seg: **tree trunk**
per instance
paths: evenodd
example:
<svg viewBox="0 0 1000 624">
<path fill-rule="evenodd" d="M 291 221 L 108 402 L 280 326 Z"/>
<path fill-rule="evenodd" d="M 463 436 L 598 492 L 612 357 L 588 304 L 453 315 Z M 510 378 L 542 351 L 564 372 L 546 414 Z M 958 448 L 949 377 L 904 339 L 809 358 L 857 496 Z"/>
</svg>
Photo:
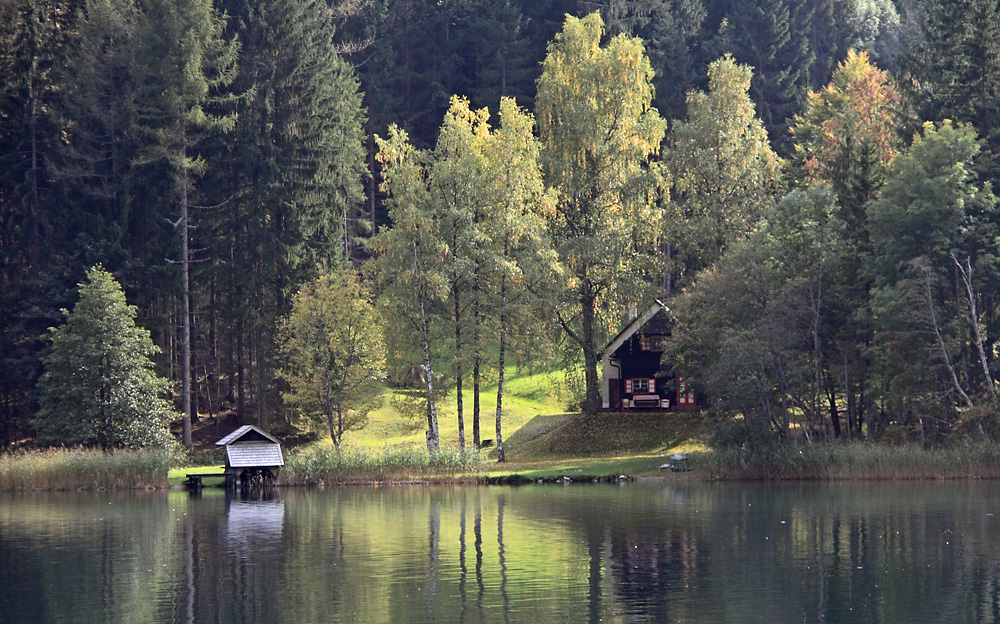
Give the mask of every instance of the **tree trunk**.
<svg viewBox="0 0 1000 624">
<path fill-rule="evenodd" d="M 936 339 L 937 346 L 940 352 L 942 361 L 948 371 L 953 388 L 962 400 L 966 407 L 973 408 L 973 403 L 960 384 L 938 324 L 933 301 L 933 295 L 931 287 L 930 269 L 923 268 L 922 292 L 927 306 L 928 319 Z"/>
<path fill-rule="evenodd" d="M 328 426 L 332 442 L 334 443 L 336 449 L 339 450 L 340 448 L 340 441 L 336 433 L 336 429 L 333 417 L 333 411 L 327 407 L 326 412 Z"/>
<path fill-rule="evenodd" d="M 439 438 L 436 408 L 433 393 L 433 378 L 429 342 L 429 332 L 423 295 L 418 296 L 420 312 L 420 322 L 424 354 L 424 367 L 426 378 L 426 385 L 428 412 L 428 428 L 425 435 L 428 451 L 435 453 L 439 451 Z"/>
<path fill-rule="evenodd" d="M 456 277 L 453 276 L 454 325 L 455 337 L 455 359 L 457 423 L 458 427 L 459 446 L 461 450 L 465 450 L 464 413 L 463 396 L 463 372 L 462 361 L 463 357 L 462 348 L 461 321 L 460 295 Z"/>
<path fill-rule="evenodd" d="M 180 258 L 182 282 L 181 302 L 182 332 L 182 357 L 181 362 L 183 429 L 183 444 L 188 449 L 192 449 L 191 420 L 191 326 L 189 258 L 188 187 L 186 175 L 187 171 L 181 171 L 182 178 L 180 188 L 180 237 L 181 249 Z"/>
<path fill-rule="evenodd" d="M 191 311 L 189 323 L 192 336 L 191 358 L 189 363 L 191 374 L 191 410 L 190 412 L 192 425 L 199 422 L 200 417 L 198 373 L 198 352 L 193 343 L 197 334 L 197 327 L 194 312 L 196 304 L 190 301 L 189 296 L 189 304 Z"/>
<path fill-rule="evenodd" d="M 956 258 L 953 253 L 952 258 L 958 269 L 962 281 L 965 287 L 966 301 L 969 311 L 968 320 L 974 336 L 981 365 L 994 409 L 998 407 L 998 398 L 989 368 L 980 327 L 975 296 L 972 286 L 972 272 L 970 258 L 966 258 L 964 267 Z"/>
<path fill-rule="evenodd" d="M 505 367 L 506 329 L 506 275 L 502 275 L 501 280 L 501 287 L 500 291 L 501 301 L 501 312 L 499 320 L 499 347 L 498 370 L 498 385 L 496 407 L 496 437 L 497 459 L 498 463 L 506 462 L 502 436 L 502 404 L 504 387 Z"/>
<path fill-rule="evenodd" d="M 582 347 L 584 356 L 585 370 L 586 393 L 584 405 L 584 412 L 589 415 L 596 414 L 600 405 L 600 389 L 597 371 L 598 363 L 598 356 L 596 342 L 596 319 L 595 300 L 591 290 L 589 281 L 585 280 L 581 288 L 580 300 L 582 315 Z"/>
<path fill-rule="evenodd" d="M 833 383 L 828 383 L 826 392 L 829 406 L 829 410 L 831 422 L 835 438 L 838 439 L 841 437 L 841 426 L 839 414 L 837 406 Z"/>
<path fill-rule="evenodd" d="M 473 388 L 474 394 L 473 417 L 473 440 L 475 449 L 479 449 L 481 444 L 480 423 L 481 362 L 480 355 L 480 326 L 482 310 L 481 305 L 481 296 L 479 270 L 477 266 L 475 281 L 475 297 L 473 333 L 474 360 L 473 365 Z"/>
</svg>

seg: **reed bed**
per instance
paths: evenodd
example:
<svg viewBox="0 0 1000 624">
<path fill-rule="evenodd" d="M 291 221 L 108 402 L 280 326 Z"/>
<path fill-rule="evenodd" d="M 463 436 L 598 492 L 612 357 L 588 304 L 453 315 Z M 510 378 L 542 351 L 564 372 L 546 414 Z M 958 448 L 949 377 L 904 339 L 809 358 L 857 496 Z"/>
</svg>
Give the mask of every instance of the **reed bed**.
<svg viewBox="0 0 1000 624">
<path fill-rule="evenodd" d="M 1000 445 L 983 442 L 928 449 L 913 445 L 891 446 L 865 443 L 839 444 L 766 446 L 750 449 L 719 449 L 708 452 L 698 458 L 699 467 L 711 478 L 759 480 L 780 479 L 859 479 L 888 480 L 1000 478 Z"/>
<path fill-rule="evenodd" d="M 315 447 L 299 452 L 290 453 L 286 458 L 286 463 L 279 476 L 279 483 L 285 485 L 330 485 L 352 483 L 417 481 L 426 480 L 472 480 L 484 470 L 484 458 L 477 452 L 448 449 L 433 453 L 418 448 L 404 447 L 386 448 L 376 452 L 344 449 L 338 450 L 328 447 Z"/>
<path fill-rule="evenodd" d="M 173 459 L 166 453 L 154 451 L 108 451 L 77 449 L 53 449 L 10 454 L 0 456 L 0 491 L 49 490 L 78 490 L 137 489 L 160 488 L 167 486 L 167 475 Z"/>
</svg>

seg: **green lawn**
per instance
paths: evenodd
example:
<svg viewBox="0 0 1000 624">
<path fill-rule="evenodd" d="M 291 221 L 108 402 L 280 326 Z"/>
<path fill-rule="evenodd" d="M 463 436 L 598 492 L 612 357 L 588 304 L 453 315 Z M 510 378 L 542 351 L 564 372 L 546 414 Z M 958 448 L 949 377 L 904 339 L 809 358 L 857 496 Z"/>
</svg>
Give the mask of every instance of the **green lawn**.
<svg viewBox="0 0 1000 624">
<path fill-rule="evenodd" d="M 564 401 L 560 396 L 559 389 L 564 383 L 563 371 L 544 372 L 519 376 L 516 369 L 509 371 L 505 385 L 503 419 L 503 434 L 505 439 L 535 417 L 539 415 L 559 414 L 565 412 Z M 372 413 L 368 424 L 363 431 L 345 433 L 344 446 L 356 448 L 378 448 L 401 445 L 425 445 L 426 421 L 422 418 L 409 419 L 401 416 L 391 403 L 391 398 L 395 391 L 390 388 L 384 388 L 385 400 L 382 407 Z M 441 446 L 458 446 L 456 394 L 452 393 L 437 404 Z M 497 384 L 482 385 L 481 393 L 480 422 L 482 439 L 495 439 L 496 396 Z M 473 427 L 472 423 L 473 399 L 471 382 L 467 382 L 463 393 L 466 441 L 471 445 Z M 322 444 L 333 444 L 326 433 L 319 439 Z"/>
<path fill-rule="evenodd" d="M 202 482 L 204 486 L 220 486 L 224 485 L 224 479 L 221 475 L 223 474 L 225 468 L 222 464 L 218 466 L 200 466 L 173 468 L 168 472 L 168 482 L 170 486 L 181 484 L 185 482 L 187 473 L 196 473 L 200 474 L 215 473 L 220 475 L 219 479 L 211 478 L 203 478 Z"/>
<path fill-rule="evenodd" d="M 662 474 L 659 468 L 675 452 L 699 451 L 705 448 L 695 439 L 700 427 L 700 416 L 695 413 L 640 413 L 584 415 L 566 412 L 565 376 L 562 370 L 521 375 L 512 369 L 505 384 L 503 426 L 507 463 L 495 464 L 495 446 L 484 450 L 487 474 L 494 477 L 518 474 L 530 479 L 568 476 L 575 479 L 616 475 L 651 476 Z M 386 399 L 382 406 L 371 414 L 369 423 L 363 430 L 346 434 L 343 443 L 344 450 L 372 452 L 403 447 L 424 449 L 426 420 L 402 416 L 390 398 L 399 392 L 386 386 L 383 390 Z M 453 393 L 437 404 L 442 449 L 454 449 L 458 447 L 457 413 L 455 397 Z M 495 440 L 496 385 L 484 385 L 481 394 L 481 439 Z M 472 395 L 470 382 L 464 393 L 466 442 L 472 448 Z M 187 472 L 221 472 L 222 468 L 200 467 L 170 471 L 170 484 L 182 483 Z M 298 448 L 286 450 L 286 454 L 305 452 L 318 446 L 322 448 L 333 446 L 325 431 L 317 441 Z M 205 479 L 206 486 L 214 480 Z"/>
</svg>

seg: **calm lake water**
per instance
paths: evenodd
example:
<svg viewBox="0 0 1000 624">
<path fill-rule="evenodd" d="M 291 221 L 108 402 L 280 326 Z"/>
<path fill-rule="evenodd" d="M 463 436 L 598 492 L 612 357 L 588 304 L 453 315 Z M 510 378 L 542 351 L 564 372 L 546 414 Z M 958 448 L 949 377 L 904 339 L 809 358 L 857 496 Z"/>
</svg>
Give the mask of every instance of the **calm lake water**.
<svg viewBox="0 0 1000 624">
<path fill-rule="evenodd" d="M 0 496 L 0 622 L 443 622 L 518 622 L 546 624 L 561 622 L 1000 622 L 1000 482 L 728 484 L 651 482 L 619 485 L 533 485 L 520 487 L 430 486 L 312 490 L 280 488 L 268 500 L 241 500 L 212 489 L 197 497 L 182 491 L 117 493 L 37 493 Z"/>
</svg>

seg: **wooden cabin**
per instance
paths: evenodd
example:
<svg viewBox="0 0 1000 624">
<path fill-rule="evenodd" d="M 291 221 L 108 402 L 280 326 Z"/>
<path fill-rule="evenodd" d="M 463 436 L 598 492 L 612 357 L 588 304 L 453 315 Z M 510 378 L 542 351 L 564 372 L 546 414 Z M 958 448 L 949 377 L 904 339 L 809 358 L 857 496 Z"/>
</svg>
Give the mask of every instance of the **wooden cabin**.
<svg viewBox="0 0 1000 624">
<path fill-rule="evenodd" d="M 673 324 L 669 309 L 659 301 L 655 301 L 650 307 L 636 317 L 612 339 L 602 353 L 602 409 L 608 411 L 672 411 L 698 408 L 698 402 L 695 394 L 683 379 L 662 367 L 661 360 L 664 340 L 670 337 Z"/>
<path fill-rule="evenodd" d="M 215 445 L 225 447 L 225 472 L 239 481 L 242 486 L 272 484 L 278 471 L 284 464 L 279 441 L 253 425 L 244 425 L 218 441 Z"/>
</svg>

